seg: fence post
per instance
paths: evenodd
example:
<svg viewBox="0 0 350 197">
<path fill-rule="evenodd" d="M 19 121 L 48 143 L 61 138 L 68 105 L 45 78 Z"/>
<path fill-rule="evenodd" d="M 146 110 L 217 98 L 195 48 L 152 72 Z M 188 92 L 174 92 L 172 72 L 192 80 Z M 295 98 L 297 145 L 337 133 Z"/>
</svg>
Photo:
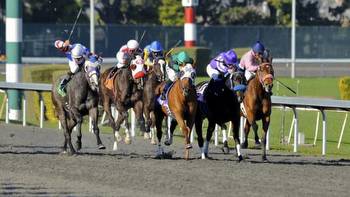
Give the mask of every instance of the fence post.
<svg viewBox="0 0 350 197">
<path fill-rule="evenodd" d="M 294 115 L 294 147 L 293 152 L 297 152 L 297 148 L 298 144 L 297 145 L 298 139 L 298 125 L 297 112 L 295 107 L 291 108 L 293 109 Z"/>
<path fill-rule="evenodd" d="M 23 120 L 22 118 L 23 122 L 23 126 L 26 126 L 26 97 L 24 91 L 22 95 L 23 95 L 23 116 L 22 114 L 23 118 Z"/>
<path fill-rule="evenodd" d="M 40 106 L 40 128 L 43 128 L 44 116 L 44 104 L 43 97 L 41 92 L 39 92 Z"/>
<path fill-rule="evenodd" d="M 322 116 L 323 120 L 323 128 L 322 137 L 323 135 L 322 139 L 323 137 L 322 142 L 322 155 L 325 155 L 326 153 L 326 133 L 327 135 L 326 130 L 326 115 L 323 109 L 321 109 Z"/>
</svg>

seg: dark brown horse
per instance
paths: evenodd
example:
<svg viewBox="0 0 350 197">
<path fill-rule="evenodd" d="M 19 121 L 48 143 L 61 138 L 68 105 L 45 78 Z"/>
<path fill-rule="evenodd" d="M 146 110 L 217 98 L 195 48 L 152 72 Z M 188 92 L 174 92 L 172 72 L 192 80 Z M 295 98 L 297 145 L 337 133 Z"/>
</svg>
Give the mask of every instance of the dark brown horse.
<svg viewBox="0 0 350 197">
<path fill-rule="evenodd" d="M 142 89 L 140 89 L 140 84 L 134 83 L 140 79 L 134 79 L 132 72 L 139 69 L 144 66 L 142 61 L 137 63 L 131 60 L 131 65 L 122 68 L 118 68 L 114 75 L 113 85 L 112 89 L 108 88 L 105 83 L 109 78 L 110 73 L 113 68 L 107 69 L 102 75 L 100 81 L 100 94 L 102 99 L 104 110 L 108 114 L 109 121 L 114 133 L 114 141 L 113 150 L 117 150 L 117 143 L 121 141 L 122 137 L 120 136 L 119 131 L 121 125 L 125 120 L 125 144 L 131 144 L 131 138 L 129 130 L 130 126 L 128 119 L 128 109 L 133 108 L 137 121 L 138 125 L 143 133 L 145 129 L 143 114 Z M 112 102 L 114 104 L 118 112 L 118 117 L 115 122 L 111 112 L 111 106 Z"/>
<path fill-rule="evenodd" d="M 244 141 L 242 144 L 243 149 L 248 147 L 248 136 L 251 125 L 255 133 L 257 133 L 258 127 L 256 123 L 257 120 L 262 120 L 262 125 L 264 132 L 262 139 L 262 150 L 263 152 L 262 159 L 266 161 L 266 140 L 267 132 L 269 127 L 271 111 L 271 93 L 273 85 L 274 71 L 271 63 L 265 62 L 261 63 L 256 73 L 255 77 L 248 82 L 247 88 L 243 102 L 244 109 L 242 110 L 242 114 L 246 117 L 245 128 L 244 126 L 245 136 Z M 256 141 L 260 140 L 256 134 Z"/>
<path fill-rule="evenodd" d="M 62 153 L 75 154 L 75 150 L 71 141 L 71 136 L 72 130 L 76 125 L 78 132 L 76 146 L 77 150 L 80 150 L 82 146 L 81 137 L 82 139 L 81 129 L 81 125 L 83 121 L 83 116 L 89 114 L 92 119 L 92 126 L 97 142 L 98 148 L 103 149 L 105 148 L 99 136 L 99 129 L 97 124 L 98 118 L 98 103 L 99 99 L 98 94 L 98 89 L 100 62 L 94 62 L 86 61 L 84 68 L 80 68 L 78 72 L 72 76 L 72 78 L 66 87 L 67 95 L 63 97 L 57 91 L 57 86 L 62 78 L 63 77 L 58 78 L 53 84 L 52 88 L 52 100 L 55 107 L 55 111 L 64 130 L 64 134 L 65 138 Z M 67 151 L 67 145 L 69 148 Z"/>
<path fill-rule="evenodd" d="M 189 159 L 189 151 L 192 147 L 190 140 L 190 136 L 191 130 L 194 124 L 197 107 L 196 92 L 194 83 L 195 75 L 195 70 L 191 64 L 187 64 L 181 71 L 183 73 L 180 78 L 175 81 L 170 89 L 168 93 L 168 108 L 163 105 L 156 105 L 155 116 L 156 114 L 156 123 L 158 143 L 158 154 L 164 154 L 163 149 L 161 146 L 162 130 L 162 122 L 165 116 L 169 116 L 173 117 L 176 121 L 171 121 L 170 132 L 170 138 L 172 138 L 176 125 L 179 124 L 181 130 L 185 138 L 185 159 Z"/>
<path fill-rule="evenodd" d="M 224 79 L 215 81 L 213 79 L 209 82 L 202 82 L 196 86 L 198 98 L 198 105 L 195 124 L 198 138 L 198 143 L 202 151 L 202 160 L 209 156 L 208 155 L 209 143 L 216 124 L 220 125 L 226 131 L 226 127 L 225 123 L 230 121 L 233 126 L 233 136 L 236 144 L 237 156 L 240 162 L 243 158 L 240 152 L 239 130 L 240 124 L 240 103 L 243 98 L 242 94 L 244 90 L 244 77 L 243 72 L 234 72 L 234 73 L 227 75 Z M 206 117 L 209 123 L 208 124 L 206 140 L 203 148 L 202 127 L 203 121 Z M 224 152 L 228 153 L 229 151 L 227 140 L 224 143 Z"/>
<path fill-rule="evenodd" d="M 163 59 L 155 59 L 155 63 L 154 64 L 147 72 L 146 76 L 144 77 L 143 98 L 143 111 L 145 119 L 146 132 L 144 134 L 144 138 L 147 139 L 149 138 L 148 134 L 151 133 L 152 137 L 151 143 L 156 145 L 155 132 L 155 123 L 156 125 L 154 110 L 155 110 L 156 98 L 156 89 L 165 79 L 165 75 L 164 70 L 165 72 L 164 64 L 165 66 L 165 60 Z"/>
</svg>

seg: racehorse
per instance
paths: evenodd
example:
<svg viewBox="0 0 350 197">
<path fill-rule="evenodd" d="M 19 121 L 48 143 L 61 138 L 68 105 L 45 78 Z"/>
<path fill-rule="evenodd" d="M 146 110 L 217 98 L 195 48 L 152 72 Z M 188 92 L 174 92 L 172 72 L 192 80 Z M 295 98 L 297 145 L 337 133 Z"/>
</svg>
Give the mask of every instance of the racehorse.
<svg viewBox="0 0 350 197">
<path fill-rule="evenodd" d="M 196 93 L 195 88 L 195 70 L 191 64 L 186 64 L 181 70 L 180 78 L 176 80 L 168 90 L 168 105 L 161 105 L 157 104 L 155 110 L 156 124 L 158 143 L 158 155 L 164 155 L 163 148 L 161 147 L 162 129 L 162 122 L 165 116 L 169 116 L 173 118 L 171 122 L 169 140 L 164 143 L 169 146 L 172 142 L 173 133 L 177 124 L 179 124 L 181 130 L 185 138 L 185 160 L 189 159 L 189 151 L 192 147 L 190 140 L 190 136 L 191 130 L 194 124 L 197 107 Z M 160 95 L 162 84 L 157 89 L 157 95 Z"/>
<path fill-rule="evenodd" d="M 128 109 L 133 108 L 139 128 L 140 127 L 141 132 L 145 132 L 145 128 L 143 114 L 142 89 L 140 89 L 140 85 L 135 83 L 136 79 L 138 82 L 144 75 L 142 70 L 144 66 L 143 60 L 140 60 L 141 56 L 136 56 L 136 59 L 131 60 L 130 66 L 119 68 L 110 76 L 111 71 L 114 69 L 113 67 L 106 70 L 102 75 L 100 81 L 100 93 L 104 109 L 109 119 L 110 126 L 112 127 L 114 134 L 114 141 L 113 150 L 117 150 L 118 146 L 118 143 L 123 139 L 119 133 L 120 126 L 125 120 L 125 143 L 130 145 L 131 141 L 130 132 L 129 133 L 130 124 L 128 120 Z M 111 104 L 114 103 L 116 108 L 118 112 L 118 117 L 115 122 L 111 112 Z M 107 80 L 112 80 L 112 87 L 107 87 Z"/>
<path fill-rule="evenodd" d="M 156 91 L 157 86 L 161 84 L 165 79 L 165 60 L 163 59 L 155 59 L 155 62 L 153 66 L 148 70 L 146 75 L 144 78 L 143 99 L 143 111 L 145 118 L 145 127 L 146 125 L 145 139 L 150 138 L 146 135 L 151 131 L 152 137 L 151 143 L 156 145 L 155 132 L 155 115 L 154 113 L 156 101 Z"/>
<path fill-rule="evenodd" d="M 243 98 L 243 92 L 245 88 L 244 83 L 244 73 L 237 71 L 224 77 L 224 79 L 215 81 L 213 79 L 209 82 L 203 82 L 197 85 L 196 89 L 198 97 L 198 105 L 195 123 L 195 126 L 198 137 L 198 143 L 202 151 L 202 159 L 208 158 L 209 143 L 216 124 L 220 125 L 226 131 L 226 127 L 225 123 L 231 121 L 233 128 L 233 136 L 236 144 L 237 156 L 240 162 L 243 158 L 240 151 L 239 129 L 240 125 L 240 103 Z M 202 125 L 204 118 L 208 118 L 208 125 L 206 139 L 203 149 Z M 227 139 L 224 143 L 224 152 L 228 154 L 229 150 Z"/>
<path fill-rule="evenodd" d="M 242 144 L 243 149 L 248 147 L 248 136 L 251 125 L 255 133 L 255 138 L 256 144 L 259 140 L 259 137 L 257 135 L 258 126 L 256 123 L 257 120 L 262 120 L 262 125 L 264 132 L 262 139 L 262 149 L 263 153 L 262 158 L 264 161 L 267 160 L 266 153 L 266 138 L 269 125 L 270 121 L 271 109 L 271 98 L 273 83 L 274 75 L 274 71 L 271 63 L 267 62 L 260 63 L 260 65 L 256 73 L 255 77 L 248 82 L 247 89 L 244 96 L 242 113 L 246 118 L 244 130 L 245 132 L 244 142 Z"/>
<path fill-rule="evenodd" d="M 100 66 L 101 60 L 93 63 L 89 61 L 85 62 L 84 68 L 80 68 L 78 72 L 72 76 L 72 78 L 66 87 L 67 92 L 67 96 L 62 96 L 57 92 L 57 88 L 63 76 L 59 77 L 53 84 L 51 94 L 53 103 L 55 107 L 55 111 L 64 130 L 64 134 L 65 138 L 62 153 L 75 154 L 76 152 L 71 141 L 71 136 L 72 130 L 76 125 L 78 130 L 76 146 L 77 150 L 80 150 L 82 146 L 81 137 L 82 139 L 81 126 L 84 115 L 89 115 L 92 119 L 92 128 L 96 137 L 97 143 L 99 149 L 106 149 L 99 136 L 99 129 L 97 124 L 98 120 L 98 103 L 99 99 L 98 94 L 98 89 Z M 67 152 L 67 144 L 69 148 Z"/>
</svg>

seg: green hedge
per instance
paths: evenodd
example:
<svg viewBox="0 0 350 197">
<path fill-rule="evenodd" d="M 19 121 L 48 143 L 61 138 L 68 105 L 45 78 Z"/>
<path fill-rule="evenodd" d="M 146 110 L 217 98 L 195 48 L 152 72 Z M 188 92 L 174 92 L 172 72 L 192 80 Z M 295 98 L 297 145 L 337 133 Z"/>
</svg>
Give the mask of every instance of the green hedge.
<svg viewBox="0 0 350 197">
<path fill-rule="evenodd" d="M 47 83 L 52 84 L 53 80 L 54 73 L 60 72 L 65 73 L 69 70 L 68 65 L 38 65 L 36 66 L 24 66 L 23 71 L 23 81 L 33 83 Z M 40 107 L 39 94 L 36 92 L 26 92 L 28 111 L 35 115 L 31 117 L 38 121 L 40 117 Z M 56 119 L 54 114 L 54 110 L 51 98 L 51 92 L 42 93 L 43 98 L 45 107 L 45 119 L 51 121 L 57 120 Z"/>
<path fill-rule="evenodd" d="M 198 76 L 206 76 L 206 67 L 210 61 L 211 49 L 204 47 L 193 47 L 189 48 L 181 47 L 177 47 L 172 51 L 172 55 L 181 51 L 185 51 L 193 58 L 195 62 L 196 70 Z"/>
<path fill-rule="evenodd" d="M 350 77 L 342 77 L 341 79 L 340 77 L 339 83 L 339 87 L 340 95 L 341 99 L 346 100 L 350 100 Z"/>
</svg>

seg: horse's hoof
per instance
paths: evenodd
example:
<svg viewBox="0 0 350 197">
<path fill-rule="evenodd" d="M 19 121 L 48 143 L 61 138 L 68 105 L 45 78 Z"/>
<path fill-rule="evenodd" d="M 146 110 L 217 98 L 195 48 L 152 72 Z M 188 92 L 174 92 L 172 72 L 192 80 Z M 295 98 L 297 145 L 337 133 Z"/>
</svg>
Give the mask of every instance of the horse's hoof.
<svg viewBox="0 0 350 197">
<path fill-rule="evenodd" d="M 170 146 L 172 144 L 167 140 L 163 143 L 167 146 Z"/>
<path fill-rule="evenodd" d="M 247 149 L 248 147 L 248 143 L 247 142 L 243 142 L 241 145 L 242 150 L 243 149 Z"/>
<path fill-rule="evenodd" d="M 80 142 L 76 142 L 76 147 L 77 151 L 81 150 L 82 147 L 82 143 Z"/>
<path fill-rule="evenodd" d="M 201 159 L 204 160 L 206 159 L 206 157 L 204 153 L 201 154 Z"/>
<path fill-rule="evenodd" d="M 151 144 L 154 145 L 158 144 L 157 143 L 155 139 L 153 137 L 151 140 Z"/>
<path fill-rule="evenodd" d="M 261 147 L 261 143 L 259 142 L 255 142 L 255 147 L 256 149 L 260 149 Z"/>
<path fill-rule="evenodd" d="M 268 162 L 266 155 L 263 155 L 262 158 L 263 163 L 264 162 Z"/>
<path fill-rule="evenodd" d="M 185 147 L 185 149 L 191 149 L 192 147 L 192 145 L 191 144 L 187 144 Z"/>
<path fill-rule="evenodd" d="M 103 144 L 100 144 L 98 145 L 98 149 L 102 150 L 100 149 L 106 149 L 106 148 Z"/>
<path fill-rule="evenodd" d="M 239 155 L 238 158 L 237 162 L 239 163 L 240 162 L 243 160 L 243 156 L 241 155 Z"/>
<path fill-rule="evenodd" d="M 225 154 L 229 154 L 229 149 L 227 141 L 226 142 L 225 140 L 224 145 L 222 148 L 223 153 Z"/>
<path fill-rule="evenodd" d="M 126 137 L 124 141 L 126 145 L 127 143 L 128 145 L 131 144 L 131 138 L 130 137 Z"/>
<path fill-rule="evenodd" d="M 63 155 L 67 155 L 69 153 L 65 150 L 62 151 L 58 154 Z"/>
<path fill-rule="evenodd" d="M 145 132 L 144 135 L 144 139 L 147 140 L 151 139 L 151 137 L 149 133 Z"/>
</svg>

